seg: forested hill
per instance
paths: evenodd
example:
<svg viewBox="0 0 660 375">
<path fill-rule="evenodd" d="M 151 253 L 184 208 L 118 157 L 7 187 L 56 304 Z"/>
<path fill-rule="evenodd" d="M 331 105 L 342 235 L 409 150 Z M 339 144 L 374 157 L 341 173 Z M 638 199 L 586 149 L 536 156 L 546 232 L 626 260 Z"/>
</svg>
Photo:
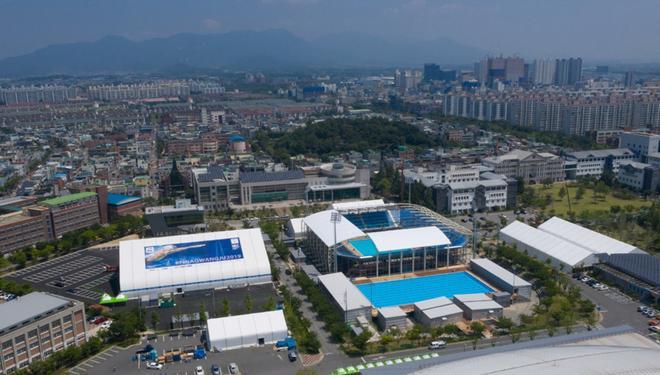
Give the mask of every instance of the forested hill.
<svg viewBox="0 0 660 375">
<path fill-rule="evenodd" d="M 403 122 L 390 121 L 382 119 L 355 120 L 337 119 L 328 119 L 322 122 L 307 125 L 292 132 L 280 134 L 262 131 L 257 134 L 256 141 L 258 148 L 267 152 L 279 159 L 285 159 L 290 155 L 296 155 L 301 154 L 323 156 L 351 151 L 363 152 L 368 149 L 387 151 L 393 150 L 400 145 L 428 148 L 434 146 L 434 140 L 416 127 Z"/>
</svg>

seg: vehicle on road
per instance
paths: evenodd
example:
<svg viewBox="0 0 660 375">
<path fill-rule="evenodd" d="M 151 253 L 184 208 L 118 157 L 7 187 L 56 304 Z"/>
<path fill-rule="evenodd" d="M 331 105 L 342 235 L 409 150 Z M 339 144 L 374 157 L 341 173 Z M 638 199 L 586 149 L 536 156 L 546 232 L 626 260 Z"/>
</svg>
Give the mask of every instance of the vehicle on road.
<svg viewBox="0 0 660 375">
<path fill-rule="evenodd" d="M 648 325 L 651 326 L 656 326 L 660 325 L 660 320 L 658 319 L 652 319 L 648 321 Z"/>
<path fill-rule="evenodd" d="M 195 370 L 195 375 L 203 375 L 205 374 L 204 370 L 202 366 L 197 366 Z"/>
<path fill-rule="evenodd" d="M 241 374 L 240 373 L 240 371 L 236 363 L 231 363 L 228 365 L 229 373 L 235 375 Z"/>
<path fill-rule="evenodd" d="M 219 365 L 215 364 L 214 363 L 211 367 L 211 374 L 214 375 L 222 375 L 222 371 Z"/>
<path fill-rule="evenodd" d="M 649 327 L 649 330 L 655 333 L 660 333 L 660 326 L 653 326 Z"/>
<path fill-rule="evenodd" d="M 290 362 L 295 362 L 297 359 L 297 353 L 295 351 L 291 350 L 288 353 L 288 358 Z"/>
<path fill-rule="evenodd" d="M 163 368 L 163 364 L 154 362 L 148 362 L 146 365 L 146 367 L 147 369 L 160 370 Z"/>
<path fill-rule="evenodd" d="M 446 342 L 442 340 L 437 340 L 439 341 L 433 341 L 429 344 L 428 349 L 431 350 L 440 349 L 446 347 Z"/>
</svg>

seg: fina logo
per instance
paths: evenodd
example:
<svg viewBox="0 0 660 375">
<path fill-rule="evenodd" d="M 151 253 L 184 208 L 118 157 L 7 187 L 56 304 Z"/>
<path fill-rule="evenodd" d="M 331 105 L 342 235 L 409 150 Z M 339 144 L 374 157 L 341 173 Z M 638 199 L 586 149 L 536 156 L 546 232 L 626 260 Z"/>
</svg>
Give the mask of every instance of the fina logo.
<svg viewBox="0 0 660 375">
<path fill-rule="evenodd" d="M 231 242 L 232 250 L 235 250 L 240 248 L 240 243 L 238 238 L 231 238 Z"/>
<path fill-rule="evenodd" d="M 155 249 L 153 246 L 148 246 L 150 247 L 145 247 L 145 253 L 146 255 L 150 255 L 150 254 L 154 253 Z"/>
</svg>

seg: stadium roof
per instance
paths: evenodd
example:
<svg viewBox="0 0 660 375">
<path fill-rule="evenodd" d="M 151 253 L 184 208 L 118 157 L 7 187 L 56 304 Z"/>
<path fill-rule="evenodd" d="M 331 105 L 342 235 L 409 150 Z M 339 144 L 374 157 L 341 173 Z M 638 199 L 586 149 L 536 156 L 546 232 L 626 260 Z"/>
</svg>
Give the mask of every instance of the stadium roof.
<svg viewBox="0 0 660 375">
<path fill-rule="evenodd" d="M 268 172 L 263 172 L 259 171 L 255 172 L 241 172 L 239 176 L 240 181 L 244 183 L 274 182 L 275 181 L 291 180 L 302 179 L 304 178 L 304 172 L 301 170 L 289 170 L 291 171 Z"/>
<path fill-rule="evenodd" d="M 334 203 L 331 205 L 332 209 L 340 211 L 349 210 L 363 209 L 367 208 L 380 207 L 386 205 L 382 199 L 377 199 L 375 200 L 369 200 L 348 202 Z"/>
<path fill-rule="evenodd" d="M 118 194 L 108 194 L 107 201 L 108 204 L 113 205 L 121 205 L 141 200 L 141 198 L 136 196 L 130 196 Z"/>
<path fill-rule="evenodd" d="M 660 258 L 647 254 L 614 254 L 612 255 L 604 255 L 600 256 L 601 261 L 605 263 L 609 266 L 643 281 L 655 287 L 660 287 Z"/>
<path fill-rule="evenodd" d="M 333 223 L 331 221 L 331 216 L 333 212 L 339 212 L 332 210 L 326 210 L 308 216 L 303 219 L 304 223 L 311 230 L 323 241 L 326 246 L 332 246 L 343 241 L 354 238 L 365 236 L 365 233 L 347 219 L 340 215 L 341 219 L 336 225 L 336 243 L 335 240 L 335 232 Z"/>
<path fill-rule="evenodd" d="M 64 204 L 73 202 L 94 196 L 96 196 L 96 192 L 81 192 L 79 193 L 71 194 L 45 200 L 41 201 L 40 204 L 51 206 L 58 206 Z"/>
<path fill-rule="evenodd" d="M 22 322 L 31 320 L 39 315 L 45 314 L 49 312 L 71 304 L 70 300 L 64 299 L 50 294 L 39 292 L 34 292 L 0 305 L 0 332 L 4 331 Z"/>
<path fill-rule="evenodd" d="M 262 282 L 271 280 L 270 266 L 260 228 L 229 231 L 199 233 L 195 234 L 120 241 L 120 290 L 131 295 L 138 295 L 180 288 L 193 287 L 205 284 L 220 286 Z M 232 256 L 225 256 L 229 251 L 225 248 L 218 250 L 221 246 L 226 246 L 226 241 L 231 241 L 232 249 Z M 196 248 L 195 254 L 189 255 L 183 251 Z M 236 251 L 240 253 L 240 257 L 235 256 Z M 166 256 L 157 257 L 160 252 Z M 234 249 L 233 245 L 238 245 L 238 250 Z M 156 259 L 148 260 L 148 256 Z"/>
<path fill-rule="evenodd" d="M 588 250 L 595 254 L 602 253 L 612 254 L 623 253 L 639 252 L 640 250 L 634 246 L 617 240 L 602 234 L 562 219 L 555 216 L 543 223 L 537 228 L 542 231 L 563 239 Z"/>
<path fill-rule="evenodd" d="M 514 285 L 519 287 L 530 286 L 532 285 L 523 279 L 519 277 L 497 264 L 486 258 L 475 258 L 470 261 L 476 264 L 488 272 L 502 281 L 510 285 Z"/>
<path fill-rule="evenodd" d="M 594 255 L 591 251 L 546 232 L 540 230 L 518 221 L 514 221 L 500 230 L 500 235 L 506 235 L 557 260 L 572 267 L 582 263 L 586 265 L 592 264 L 596 260 Z"/>
<path fill-rule="evenodd" d="M 371 303 L 349 279 L 341 272 L 322 275 L 318 277 L 319 281 L 327 290 L 340 308 L 345 311 L 363 308 L 371 307 Z"/>
<path fill-rule="evenodd" d="M 434 226 L 428 226 L 426 227 L 410 228 L 369 233 L 368 235 L 375 245 L 378 252 L 383 252 L 396 250 L 411 249 L 438 246 L 445 246 L 452 243 L 443 232 L 438 228 Z"/>
</svg>

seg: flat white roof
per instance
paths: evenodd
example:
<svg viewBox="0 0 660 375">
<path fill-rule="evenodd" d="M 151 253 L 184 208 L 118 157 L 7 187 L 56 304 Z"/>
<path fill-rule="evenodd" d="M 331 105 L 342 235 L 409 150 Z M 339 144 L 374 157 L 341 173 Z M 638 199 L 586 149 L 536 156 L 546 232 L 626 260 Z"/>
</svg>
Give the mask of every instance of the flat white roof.
<svg viewBox="0 0 660 375">
<path fill-rule="evenodd" d="M 587 249 L 594 253 L 621 254 L 641 251 L 636 247 L 631 245 L 565 220 L 555 216 L 541 224 L 538 229 L 558 237 Z"/>
<path fill-rule="evenodd" d="M 363 209 L 368 208 L 379 207 L 385 205 L 384 201 L 381 199 L 377 199 L 375 200 L 369 200 L 346 202 L 334 203 L 330 206 L 334 210 L 340 210 L 338 211 L 346 210 Z"/>
<path fill-rule="evenodd" d="M 434 226 L 403 229 L 385 231 L 368 233 L 369 238 L 373 241 L 377 250 L 381 252 L 396 250 L 411 249 L 436 246 L 444 246 L 452 243 L 441 230 Z"/>
<path fill-rule="evenodd" d="M 466 306 L 471 310 L 489 310 L 502 309 L 503 307 L 496 302 L 485 294 L 477 293 L 479 294 L 469 294 L 455 295 L 454 298 L 462 303 Z"/>
<path fill-rule="evenodd" d="M 270 276 L 270 266 L 260 228 L 201 233 L 123 241 L 119 243 L 120 288 L 122 292 L 134 294 L 146 293 L 164 288 L 185 288 L 187 284 L 192 286 L 207 283 L 216 283 L 220 286 L 230 283 L 235 284 L 250 283 L 257 279 L 263 279 Z"/>
<path fill-rule="evenodd" d="M 406 314 L 400 307 L 396 306 L 389 306 L 387 307 L 383 307 L 378 309 L 380 315 L 387 319 L 388 318 L 393 318 L 404 317 L 407 315 Z"/>
<path fill-rule="evenodd" d="M 325 287 L 342 310 L 347 311 L 363 308 L 371 307 L 371 303 L 349 279 L 341 272 L 323 275 L 318 277 L 320 283 Z"/>
<path fill-rule="evenodd" d="M 464 313 L 462 310 L 463 309 L 452 303 L 444 306 L 440 306 L 428 309 L 423 310 L 420 312 L 430 319 L 435 319 Z"/>
<path fill-rule="evenodd" d="M 413 305 L 421 310 L 424 310 L 444 306 L 450 305 L 454 305 L 453 301 L 446 297 L 439 297 L 417 302 Z"/>
<path fill-rule="evenodd" d="M 327 247 L 332 246 L 345 240 L 364 236 L 365 234 L 357 227 L 347 219 L 340 215 L 341 219 L 336 225 L 336 243 L 335 238 L 334 225 L 331 221 L 331 214 L 338 211 L 332 210 L 326 210 L 308 216 L 303 219 L 305 225 L 319 237 Z"/>
<path fill-rule="evenodd" d="M 250 346 L 256 346 L 259 338 L 263 338 L 265 343 L 271 343 L 283 339 L 287 336 L 288 330 L 282 309 L 270 311 L 210 319 L 207 322 L 209 340 L 211 345 L 219 349 L 229 349 Z"/>
<path fill-rule="evenodd" d="M 488 272 L 502 281 L 510 285 L 518 287 L 522 287 L 531 286 L 531 284 L 523 279 L 519 277 L 490 260 L 486 258 L 476 258 L 471 260 L 471 262 L 479 266 Z"/>
<path fill-rule="evenodd" d="M 582 263 L 588 266 L 596 261 L 595 256 L 592 252 L 580 246 L 562 239 L 554 235 L 540 230 L 518 221 L 514 221 L 500 230 L 500 235 L 505 235 L 515 240 L 539 251 L 572 267 Z"/>
<path fill-rule="evenodd" d="M 305 231 L 304 218 L 291 218 L 289 222 L 292 229 L 295 235 L 300 235 L 304 233 Z"/>
</svg>

